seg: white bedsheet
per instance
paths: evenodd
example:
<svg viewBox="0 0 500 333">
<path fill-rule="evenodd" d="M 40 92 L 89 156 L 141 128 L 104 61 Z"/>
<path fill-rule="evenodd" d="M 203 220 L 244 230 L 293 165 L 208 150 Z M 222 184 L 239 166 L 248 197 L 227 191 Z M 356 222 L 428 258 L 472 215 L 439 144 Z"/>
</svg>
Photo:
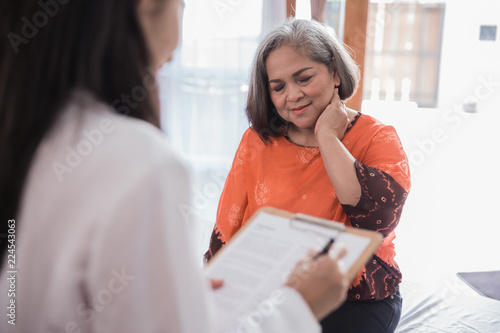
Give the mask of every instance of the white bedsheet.
<svg viewBox="0 0 500 333">
<path fill-rule="evenodd" d="M 472 332 L 483 333 L 500 333 L 500 301 L 495 300 L 479 295 L 457 277 L 452 277 L 441 282 L 437 285 L 432 287 L 406 281 L 401 284 L 400 291 L 403 298 L 403 307 L 401 319 L 396 332 L 401 333 L 424 333 L 435 332 L 468 333 Z"/>
</svg>

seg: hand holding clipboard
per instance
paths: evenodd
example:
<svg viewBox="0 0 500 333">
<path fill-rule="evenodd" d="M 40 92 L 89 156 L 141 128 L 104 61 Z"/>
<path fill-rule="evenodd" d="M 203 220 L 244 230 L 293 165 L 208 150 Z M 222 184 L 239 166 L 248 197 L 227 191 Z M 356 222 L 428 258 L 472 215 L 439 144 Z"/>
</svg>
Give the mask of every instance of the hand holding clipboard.
<svg viewBox="0 0 500 333">
<path fill-rule="evenodd" d="M 347 227 L 340 223 L 266 207 L 259 210 L 233 237 L 229 243 L 214 256 L 205 269 L 205 273 L 211 279 L 225 279 L 225 286 L 216 291 L 217 306 L 230 315 L 238 316 L 258 301 L 267 297 L 274 290 L 281 287 L 298 262 L 305 256 L 311 247 L 326 247 L 322 252 L 326 254 L 333 241 L 337 244 L 341 244 L 347 249 L 347 254 L 342 259 L 346 269 L 349 282 L 354 279 L 362 267 L 378 247 L 382 239 L 381 235 L 375 232 L 361 229 Z M 317 256 L 316 260 L 321 260 L 321 256 Z"/>
</svg>

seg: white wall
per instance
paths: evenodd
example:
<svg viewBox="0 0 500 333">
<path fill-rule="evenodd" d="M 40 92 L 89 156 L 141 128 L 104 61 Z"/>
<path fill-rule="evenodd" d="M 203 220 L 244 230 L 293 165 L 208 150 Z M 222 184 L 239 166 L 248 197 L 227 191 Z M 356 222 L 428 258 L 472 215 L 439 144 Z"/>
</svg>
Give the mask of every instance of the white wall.
<svg viewBox="0 0 500 333">
<path fill-rule="evenodd" d="M 440 78 L 439 109 L 418 109 L 410 103 L 395 102 L 382 104 L 366 101 L 363 105 L 363 112 L 373 115 L 385 123 L 395 126 L 401 138 L 412 167 L 412 186 L 397 233 L 396 245 L 397 259 L 406 279 L 430 284 L 442 277 L 454 276 L 455 272 L 496 270 L 500 269 L 500 262 L 493 258 L 500 250 L 500 218 L 493 212 L 498 205 L 500 182 L 497 170 L 500 160 L 500 30 L 497 30 L 497 41 L 479 41 L 479 25 L 500 25 L 500 1 L 494 0 L 449 0 L 446 4 Z M 478 113 L 465 113 L 460 106 L 467 98 L 476 98 L 478 103 Z"/>
<path fill-rule="evenodd" d="M 446 4 L 443 37 L 439 92 L 439 108 L 446 108 L 456 103 L 461 104 L 468 97 L 477 97 L 479 110 L 486 99 L 490 99 L 492 91 L 496 96 L 500 96 L 500 29 L 500 0 L 478 0 L 474 1 L 464 0 L 447 0 Z M 497 25 L 497 41 L 479 41 L 480 25 Z M 498 85 L 494 88 L 483 82 L 494 81 Z"/>
</svg>

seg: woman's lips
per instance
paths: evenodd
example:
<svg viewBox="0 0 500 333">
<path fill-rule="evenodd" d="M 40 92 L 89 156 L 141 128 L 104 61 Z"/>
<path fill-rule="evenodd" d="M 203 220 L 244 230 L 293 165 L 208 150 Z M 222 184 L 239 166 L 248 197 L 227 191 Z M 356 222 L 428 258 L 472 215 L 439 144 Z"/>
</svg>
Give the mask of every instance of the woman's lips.
<svg viewBox="0 0 500 333">
<path fill-rule="evenodd" d="M 300 115 L 304 113 L 305 113 L 305 112 L 311 104 L 310 102 L 309 104 L 299 107 L 291 109 L 292 112 L 296 115 Z"/>
</svg>

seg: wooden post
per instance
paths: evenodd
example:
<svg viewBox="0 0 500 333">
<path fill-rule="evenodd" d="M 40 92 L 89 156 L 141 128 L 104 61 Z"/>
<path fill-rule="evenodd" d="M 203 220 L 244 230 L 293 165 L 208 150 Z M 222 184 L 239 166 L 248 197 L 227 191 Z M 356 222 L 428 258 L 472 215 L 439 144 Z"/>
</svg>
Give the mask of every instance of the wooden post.
<svg viewBox="0 0 500 333">
<path fill-rule="evenodd" d="M 286 12 L 287 18 L 290 17 L 295 17 L 296 1 L 297 0 L 286 0 Z"/>
<path fill-rule="evenodd" d="M 355 94 L 346 104 L 350 108 L 360 112 L 361 108 L 363 91 L 363 80 L 366 36 L 369 0 L 346 0 L 344 32 L 344 43 L 351 48 L 354 54 L 352 54 L 353 58 L 360 67 L 361 73 L 361 78 L 359 86 Z"/>
</svg>

